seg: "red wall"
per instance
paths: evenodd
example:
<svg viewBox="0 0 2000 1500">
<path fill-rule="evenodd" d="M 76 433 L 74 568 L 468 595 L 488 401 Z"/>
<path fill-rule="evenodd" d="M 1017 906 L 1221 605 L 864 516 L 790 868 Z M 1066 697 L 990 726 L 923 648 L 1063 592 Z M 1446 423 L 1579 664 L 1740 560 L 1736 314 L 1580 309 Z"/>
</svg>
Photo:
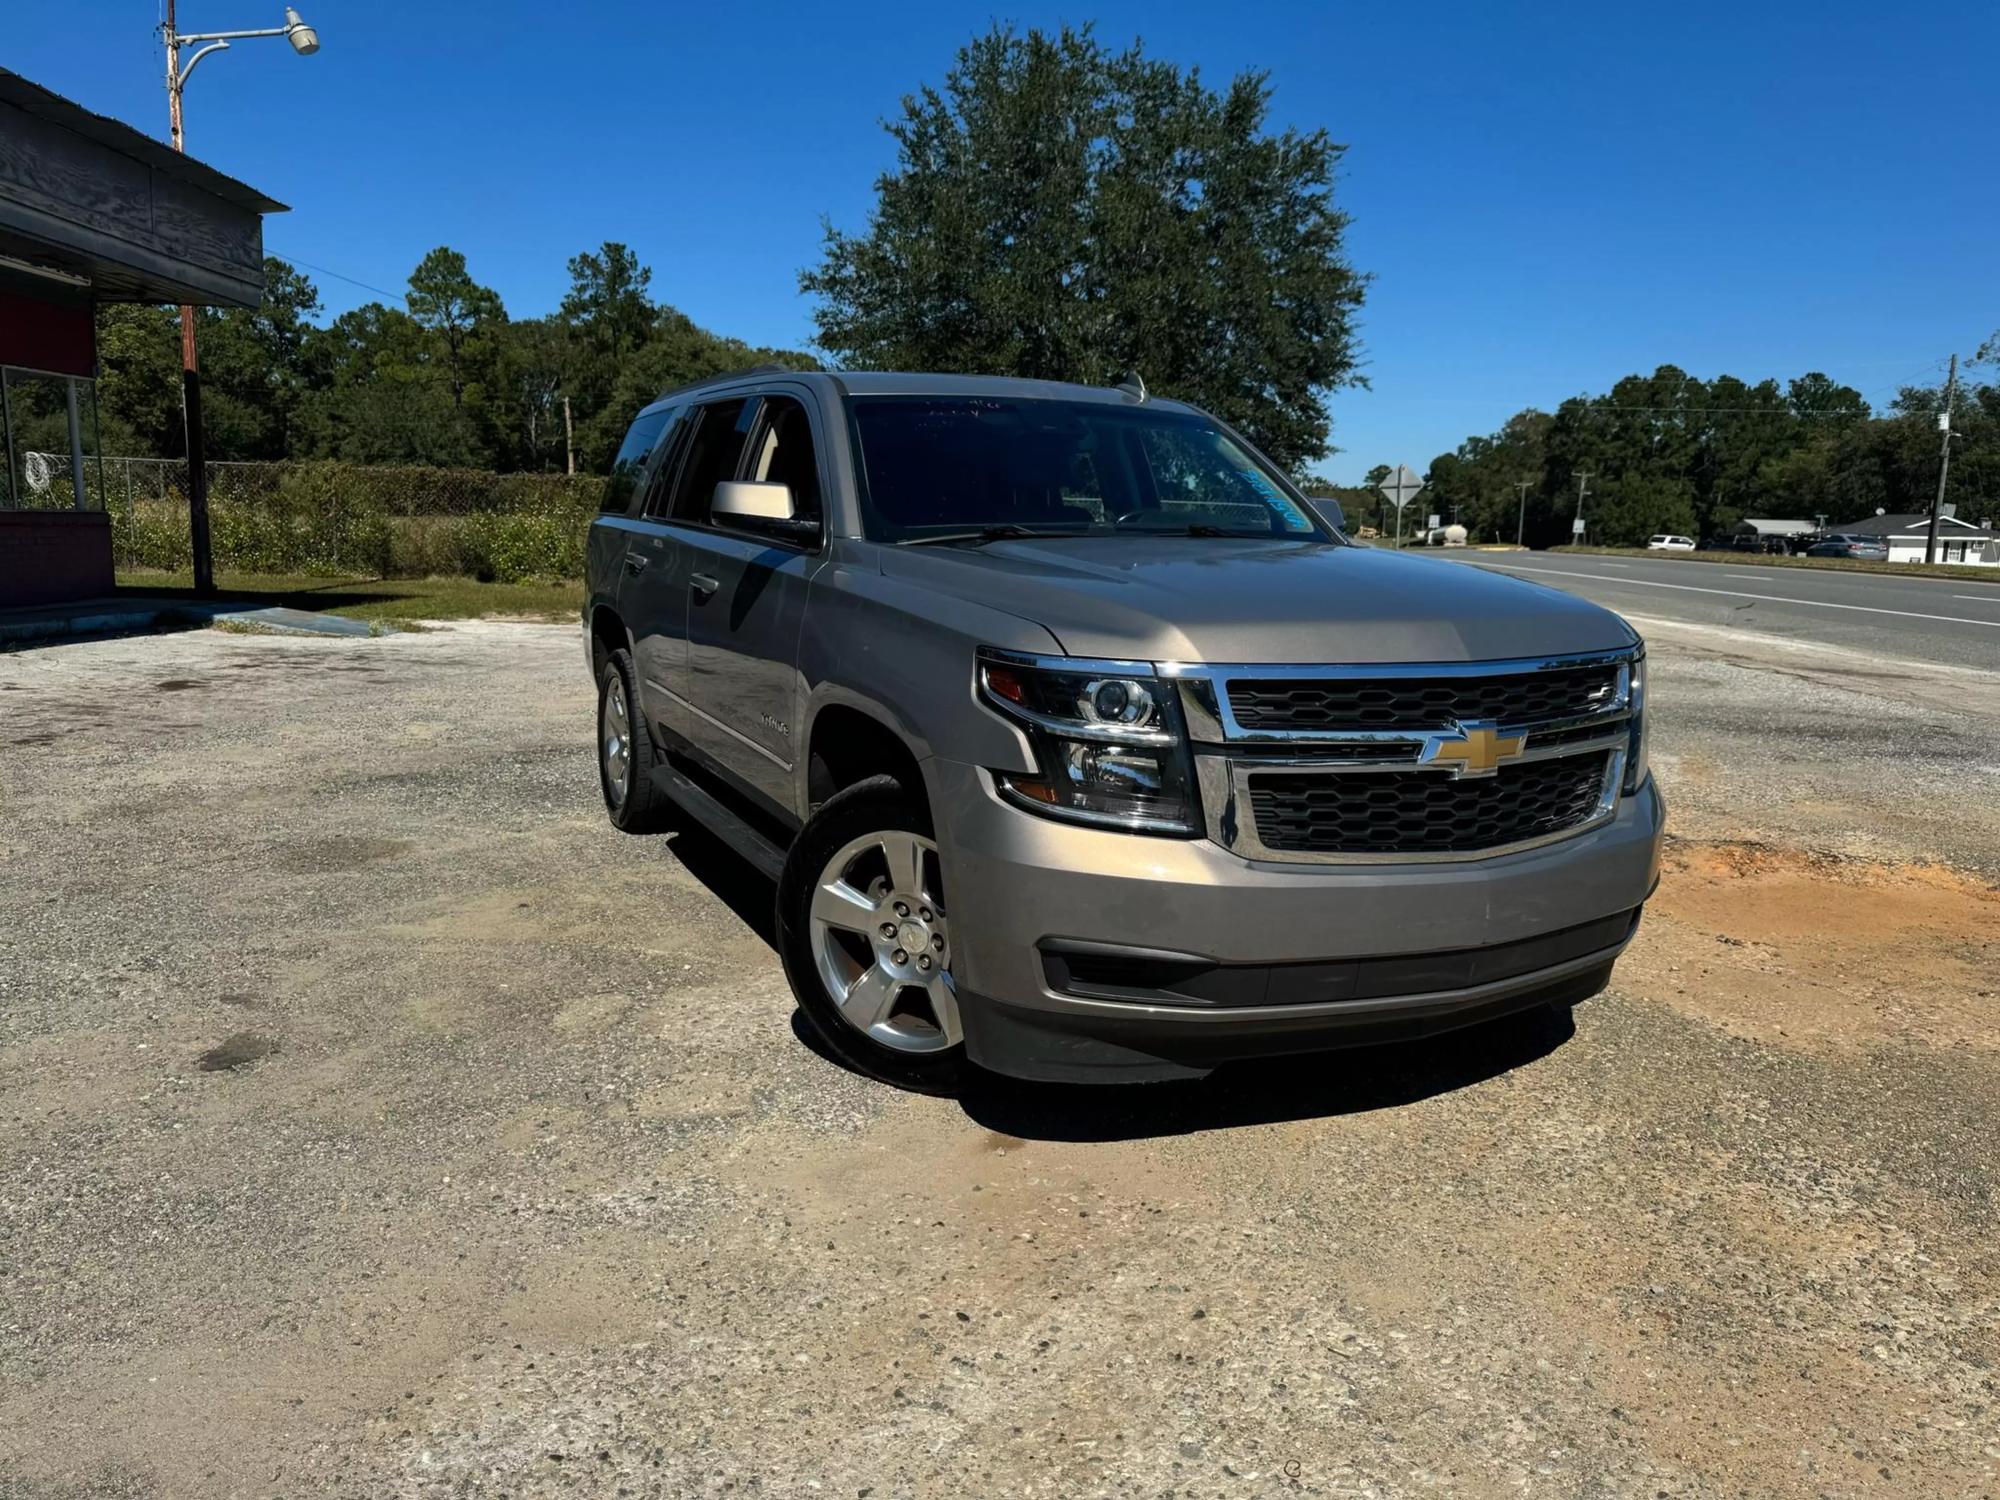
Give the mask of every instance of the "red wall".
<svg viewBox="0 0 2000 1500">
<path fill-rule="evenodd" d="M 64 602 L 109 594 L 115 585 L 109 516 L 102 512 L 0 510 L 0 608 Z"/>
<path fill-rule="evenodd" d="M 95 373 L 93 309 L 89 303 L 56 302 L 0 288 L 0 365 L 9 365 L 62 374 L 92 377 Z"/>
</svg>

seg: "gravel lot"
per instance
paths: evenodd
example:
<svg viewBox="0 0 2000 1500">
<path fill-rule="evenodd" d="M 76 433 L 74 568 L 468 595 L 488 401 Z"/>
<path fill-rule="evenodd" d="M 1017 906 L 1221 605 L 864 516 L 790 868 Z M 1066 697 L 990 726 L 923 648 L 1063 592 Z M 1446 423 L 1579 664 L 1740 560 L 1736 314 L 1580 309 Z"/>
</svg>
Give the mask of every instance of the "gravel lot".
<svg viewBox="0 0 2000 1500">
<path fill-rule="evenodd" d="M 587 682 L 572 628 L 469 624 L 354 642 L 198 633 L 64 645 L 0 660 L 0 1496 L 1283 1496 L 1992 1496 L 2000 1493 L 2000 1261 L 1993 1144 L 1999 1138 L 2000 680 L 1665 624 L 1653 629 L 1656 755 L 1677 835 L 1664 885 L 1614 989 L 1563 1021 L 1517 1021 L 1435 1043 L 1244 1069 L 1189 1086 L 1090 1092 L 983 1083 L 960 1101 L 901 1095 L 845 1073 L 802 1042 L 766 931 L 769 889 L 707 841 L 621 839 L 595 807 Z"/>
</svg>

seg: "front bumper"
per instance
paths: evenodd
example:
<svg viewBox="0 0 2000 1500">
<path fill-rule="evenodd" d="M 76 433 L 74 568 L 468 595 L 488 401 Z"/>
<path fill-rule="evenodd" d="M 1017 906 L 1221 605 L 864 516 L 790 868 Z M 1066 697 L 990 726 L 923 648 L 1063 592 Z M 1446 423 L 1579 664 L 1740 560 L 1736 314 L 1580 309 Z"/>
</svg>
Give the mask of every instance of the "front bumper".
<svg viewBox="0 0 2000 1500">
<path fill-rule="evenodd" d="M 1057 1081 L 1193 1077 L 1228 1059 L 1426 1034 L 1540 1003 L 1573 1001 L 1601 989 L 1658 877 L 1664 807 L 1652 782 L 1620 802 L 1613 821 L 1568 840 L 1486 860 L 1423 864 L 1309 865 L 1249 861 L 1208 841 L 1149 837 L 1061 823 L 1009 806 L 978 767 L 938 760 L 927 765 L 954 915 L 953 962 L 969 1056 L 982 1066 L 1016 1076 Z M 1129 978 L 1159 961 L 1155 986 L 1078 984 L 1050 955 L 1079 951 L 1132 958 Z M 1492 949 L 1547 940 L 1536 968 L 1481 960 Z M 1206 962 L 1226 977 L 1206 986 L 1181 981 Z M 1426 955 L 1436 963 L 1378 963 Z"/>
</svg>

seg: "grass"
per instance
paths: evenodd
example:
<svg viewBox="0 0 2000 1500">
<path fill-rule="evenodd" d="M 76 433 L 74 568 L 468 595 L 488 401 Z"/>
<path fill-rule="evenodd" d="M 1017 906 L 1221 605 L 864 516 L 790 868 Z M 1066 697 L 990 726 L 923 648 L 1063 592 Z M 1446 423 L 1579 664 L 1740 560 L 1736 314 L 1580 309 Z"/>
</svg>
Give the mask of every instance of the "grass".
<svg viewBox="0 0 2000 1500">
<path fill-rule="evenodd" d="M 1634 548 L 1563 545 L 1549 550 L 1561 554 L 1649 558 L 1701 563 L 1745 565 L 1760 568 L 1788 568 L 1882 574 L 1931 580 L 1980 583 L 2000 587 L 2000 567 L 1938 564 L 1929 566 L 1873 561 L 1718 551 L 1692 552 L 1665 552 Z"/>
<path fill-rule="evenodd" d="M 578 619 L 584 592 L 580 581 L 545 583 L 487 583 L 465 576 L 414 578 L 332 578 L 298 575 L 225 572 L 216 575 L 218 594 L 226 599 L 268 606 L 282 606 L 350 617 L 393 628 L 415 620 L 444 620 L 501 617 L 567 622 Z M 132 569 L 118 571 L 119 590 L 156 597 L 193 590 L 189 573 Z"/>
</svg>

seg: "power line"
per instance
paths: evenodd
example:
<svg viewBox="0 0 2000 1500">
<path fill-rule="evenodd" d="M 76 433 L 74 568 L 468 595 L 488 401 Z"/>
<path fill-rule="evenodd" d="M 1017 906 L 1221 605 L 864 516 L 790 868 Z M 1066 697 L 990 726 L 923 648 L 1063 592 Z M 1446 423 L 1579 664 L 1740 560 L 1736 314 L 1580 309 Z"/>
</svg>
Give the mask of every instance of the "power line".
<svg viewBox="0 0 2000 1500">
<path fill-rule="evenodd" d="M 274 252 L 278 258 L 286 260 L 290 264 L 345 282 L 398 302 L 403 301 L 406 294 L 387 290 L 337 271 L 305 261 L 297 257 Z"/>
</svg>

